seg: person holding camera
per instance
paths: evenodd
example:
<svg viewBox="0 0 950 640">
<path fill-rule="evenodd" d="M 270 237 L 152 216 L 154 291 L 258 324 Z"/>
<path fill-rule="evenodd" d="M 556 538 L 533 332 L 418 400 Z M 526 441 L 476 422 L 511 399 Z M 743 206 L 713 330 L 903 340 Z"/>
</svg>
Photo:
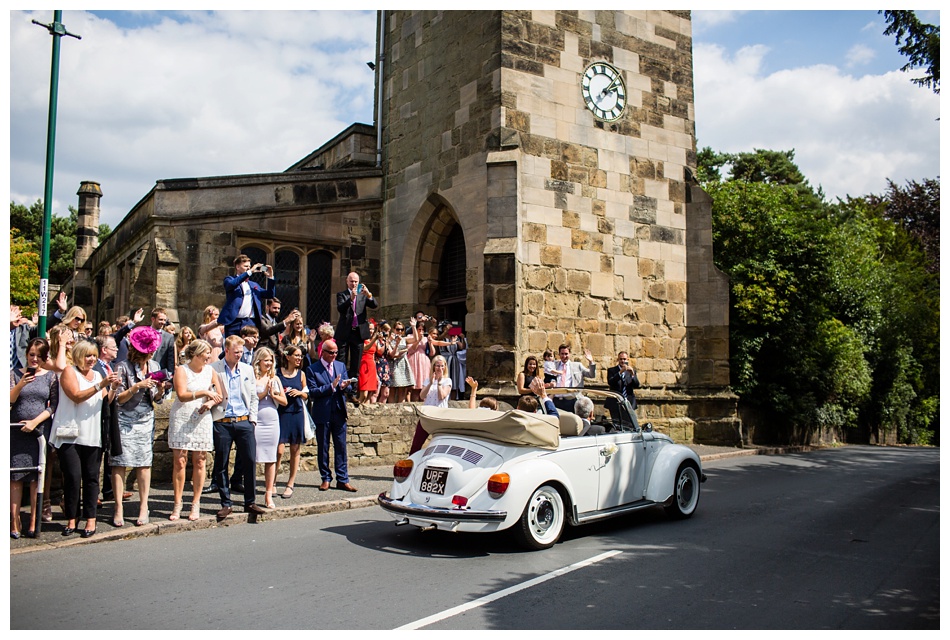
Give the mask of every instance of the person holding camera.
<svg viewBox="0 0 950 640">
<path fill-rule="evenodd" d="M 335 340 L 341 350 L 339 361 L 345 365 L 348 371 L 355 374 L 359 371 L 364 342 L 371 337 L 371 330 L 368 323 L 366 308 L 378 308 L 378 302 L 366 286 L 360 282 L 360 276 L 354 272 L 350 272 L 346 277 L 347 290 L 338 293 L 336 299 L 337 309 L 339 313 L 339 320 L 335 333 Z"/>
<path fill-rule="evenodd" d="M 262 315 L 261 306 L 263 301 L 275 297 L 276 283 L 272 266 L 258 263 L 252 266 L 250 258 L 242 253 L 234 259 L 235 276 L 225 277 L 224 282 L 226 301 L 216 322 L 224 327 L 225 337 L 239 334 L 242 327 L 252 324 L 260 330 Z M 266 273 L 267 289 L 250 280 L 251 273 Z"/>
</svg>

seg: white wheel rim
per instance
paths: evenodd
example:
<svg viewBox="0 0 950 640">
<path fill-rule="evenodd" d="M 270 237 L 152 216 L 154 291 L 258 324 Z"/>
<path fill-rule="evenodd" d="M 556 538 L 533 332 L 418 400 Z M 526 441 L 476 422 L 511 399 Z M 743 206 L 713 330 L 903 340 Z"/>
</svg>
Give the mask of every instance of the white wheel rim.
<svg viewBox="0 0 950 640">
<path fill-rule="evenodd" d="M 557 491 L 549 487 L 543 487 L 534 493 L 529 504 L 529 523 L 531 536 L 540 543 L 547 543 L 557 539 L 560 533 L 564 515 L 562 501 Z"/>
<path fill-rule="evenodd" d="M 687 467 L 678 475 L 676 490 L 676 498 L 678 506 L 681 512 L 685 514 L 689 513 L 694 509 L 698 499 L 699 488 L 698 477 L 695 470 L 691 467 Z"/>
</svg>

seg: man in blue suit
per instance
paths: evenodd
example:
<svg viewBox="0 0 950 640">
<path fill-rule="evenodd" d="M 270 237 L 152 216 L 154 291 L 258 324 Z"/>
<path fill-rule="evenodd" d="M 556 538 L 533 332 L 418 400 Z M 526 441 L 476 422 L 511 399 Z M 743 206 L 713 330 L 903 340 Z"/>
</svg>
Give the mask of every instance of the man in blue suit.
<svg viewBox="0 0 950 640">
<path fill-rule="evenodd" d="M 344 392 L 349 383 L 347 371 L 343 363 L 337 361 L 338 347 L 334 340 L 327 340 L 322 343 L 321 357 L 306 370 L 306 379 L 312 406 L 312 416 L 316 429 L 316 439 L 318 447 L 318 465 L 322 480 L 319 490 L 324 491 L 329 489 L 332 478 L 329 462 L 329 450 L 331 437 L 333 442 L 336 477 L 336 488 L 354 493 L 358 490 L 349 483 L 348 473 L 346 441 L 347 429 L 347 413 L 346 400 Z"/>
<path fill-rule="evenodd" d="M 252 325 L 261 330 L 261 301 L 275 297 L 276 285 L 272 267 L 268 265 L 256 264 L 252 267 L 250 258 L 246 255 L 242 254 L 235 258 L 234 263 L 236 274 L 225 278 L 223 283 L 227 299 L 219 315 L 218 324 L 224 326 L 225 336 L 238 335 L 243 326 Z M 250 281 L 250 274 L 264 271 L 267 275 L 267 289 L 260 287 L 257 283 Z"/>
</svg>

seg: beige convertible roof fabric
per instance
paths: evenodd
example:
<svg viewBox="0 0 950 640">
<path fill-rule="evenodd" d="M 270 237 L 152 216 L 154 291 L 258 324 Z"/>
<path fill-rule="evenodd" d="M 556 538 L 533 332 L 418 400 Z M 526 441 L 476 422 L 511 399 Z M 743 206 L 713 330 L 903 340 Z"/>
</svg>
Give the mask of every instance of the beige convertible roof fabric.
<svg viewBox="0 0 950 640">
<path fill-rule="evenodd" d="M 557 449 L 559 442 L 559 423 L 557 417 L 514 410 L 502 412 L 485 409 L 467 409 L 441 408 L 421 406 L 416 408 L 422 427 L 431 435 L 446 433 L 483 438 L 497 442 L 519 446 L 531 446 L 553 450 Z"/>
</svg>

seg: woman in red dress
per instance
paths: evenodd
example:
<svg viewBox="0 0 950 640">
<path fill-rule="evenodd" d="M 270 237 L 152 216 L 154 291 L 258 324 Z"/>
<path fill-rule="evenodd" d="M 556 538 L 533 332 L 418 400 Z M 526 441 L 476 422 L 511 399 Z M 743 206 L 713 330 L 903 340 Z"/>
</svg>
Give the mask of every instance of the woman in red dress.
<svg viewBox="0 0 950 640">
<path fill-rule="evenodd" d="M 364 341 L 363 350 L 358 376 L 359 404 L 368 403 L 375 394 L 378 389 L 379 382 L 378 377 L 375 358 L 378 345 L 377 324 L 372 318 L 368 323 L 370 327 L 371 335 L 368 340 Z"/>
</svg>

